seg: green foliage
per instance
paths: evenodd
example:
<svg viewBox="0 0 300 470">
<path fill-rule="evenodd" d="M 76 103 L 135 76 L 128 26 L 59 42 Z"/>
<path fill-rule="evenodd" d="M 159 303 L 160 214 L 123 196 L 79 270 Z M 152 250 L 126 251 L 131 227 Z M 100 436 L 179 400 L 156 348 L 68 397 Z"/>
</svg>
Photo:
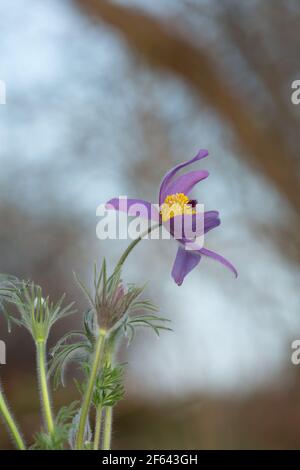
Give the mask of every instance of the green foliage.
<svg viewBox="0 0 300 470">
<path fill-rule="evenodd" d="M 173 330 L 165 325 L 170 322 L 170 320 L 153 314 L 151 315 L 143 314 L 131 317 L 127 317 L 122 325 L 122 328 L 126 337 L 128 338 L 128 344 L 130 345 L 133 341 L 135 337 L 137 328 L 150 328 L 155 332 L 158 337 L 161 331 L 165 330 L 166 331 L 171 331 Z"/>
<path fill-rule="evenodd" d="M 67 448 L 69 440 L 70 431 L 74 423 L 74 417 L 78 411 L 78 406 L 80 402 L 76 401 L 67 406 L 62 407 L 57 415 L 55 422 L 54 432 L 50 435 L 42 431 L 36 434 L 35 438 L 35 442 L 31 448 L 33 450 L 63 450 Z"/>
<path fill-rule="evenodd" d="M 111 276 L 107 277 L 107 271 L 106 262 L 104 258 L 99 274 L 96 265 L 94 267 L 94 293 L 93 295 L 75 275 L 75 277 L 81 289 L 85 295 L 98 322 L 99 327 L 111 332 L 114 328 L 118 328 L 126 316 L 130 316 L 131 314 L 141 310 L 154 312 L 158 309 L 148 300 L 138 300 L 143 291 L 146 286 L 138 286 L 131 284 L 126 285 L 122 282 L 121 275 L 121 266 L 117 267 L 114 271 Z"/>
<path fill-rule="evenodd" d="M 41 340 L 46 341 L 51 328 L 57 320 L 58 320 L 72 314 L 76 310 L 72 310 L 74 302 L 63 308 L 62 306 L 65 295 L 63 295 L 56 304 L 50 301 L 49 297 L 44 298 L 43 296 L 41 287 L 36 285 L 32 282 L 29 284 L 24 282 L 16 288 L 12 294 L 10 301 L 16 305 L 19 313 L 19 318 L 12 317 L 12 320 L 19 325 L 25 327 L 31 334 L 34 340 L 37 341 Z"/>
<path fill-rule="evenodd" d="M 20 287 L 21 283 L 17 277 L 11 275 L 0 273 L 0 311 L 2 311 L 8 322 L 8 328 L 11 332 L 11 316 L 7 308 L 7 304 L 13 301 L 16 290 Z"/>
<path fill-rule="evenodd" d="M 4 301 L 10 301 L 13 297 L 13 295 L 15 291 L 21 284 L 20 280 L 16 277 L 8 274 L 0 273 L 0 296 L 1 302 Z"/>
<path fill-rule="evenodd" d="M 124 390 L 123 382 L 124 364 L 118 364 L 114 366 L 110 364 L 105 364 L 99 373 L 96 380 L 92 402 L 96 409 L 100 407 L 110 406 L 111 407 L 115 406 L 118 402 L 124 398 L 125 391 Z M 77 387 L 81 394 L 84 394 L 86 386 L 86 382 L 80 383 L 76 381 Z M 84 363 L 82 366 L 87 377 L 90 375 L 90 363 Z"/>
<path fill-rule="evenodd" d="M 94 349 L 95 341 L 94 315 L 92 311 L 88 310 L 84 315 L 83 327 L 83 331 L 71 331 L 64 335 L 50 352 L 52 359 L 50 363 L 49 375 L 53 375 L 54 386 L 55 390 L 60 384 L 65 385 L 64 376 L 67 365 L 72 361 L 75 361 L 79 363 L 87 361 L 92 354 Z M 71 343 L 67 342 L 70 340 L 76 340 Z"/>
<path fill-rule="evenodd" d="M 112 407 L 116 405 L 116 403 L 123 399 L 125 391 L 124 392 L 123 380 L 124 366 L 121 364 L 115 366 L 105 365 L 101 371 L 96 381 L 94 394 L 93 397 L 93 403 L 95 407 L 103 407 L 108 406 Z"/>
<path fill-rule="evenodd" d="M 171 330 L 167 325 L 168 320 L 157 315 L 157 307 L 149 300 L 140 298 L 144 288 L 133 284 L 124 285 L 121 278 L 121 265 L 116 268 L 111 276 L 107 275 L 106 261 L 104 259 L 100 272 L 94 266 L 94 292 L 93 296 L 83 284 L 77 279 L 77 281 L 89 302 L 90 308 L 84 313 L 82 331 L 75 331 L 67 332 L 57 343 L 50 352 L 52 357 L 48 374 L 53 376 L 54 389 L 60 384 L 64 385 L 64 377 L 66 368 L 71 361 L 75 361 L 80 366 L 84 373 L 84 378 L 80 383 L 75 380 L 78 390 L 84 396 L 91 373 L 91 369 L 99 330 L 104 329 L 106 333 L 104 356 L 105 363 L 100 369 L 93 385 L 92 404 L 97 410 L 107 407 L 114 407 L 124 396 L 123 376 L 124 372 L 124 364 L 112 364 L 110 358 L 114 356 L 116 345 L 120 338 L 127 337 L 129 345 L 132 342 L 138 329 L 145 328 L 152 329 L 158 336 L 162 330 Z M 5 314 L 8 320 L 26 328 L 31 334 L 36 343 L 46 342 L 50 331 L 56 321 L 73 313 L 73 303 L 63 307 L 64 295 L 55 303 L 51 302 L 49 297 L 44 298 L 41 287 L 31 282 L 20 281 L 14 277 L 0 274 L 0 308 Z M 46 432 L 42 430 L 35 435 L 35 440 L 32 449 L 49 450 L 61 450 L 69 448 L 74 449 L 77 440 L 81 411 L 77 401 L 72 404 L 61 408 L 54 421 L 54 431 Z M 92 433 L 88 419 L 84 429 L 84 449 L 92 449 Z M 18 314 L 14 315 L 8 314 L 7 305 L 13 305 Z"/>
<path fill-rule="evenodd" d="M 72 420 L 72 424 L 69 430 L 68 442 L 71 449 L 75 449 L 76 447 L 76 438 L 78 431 L 80 419 L 81 410 L 79 410 L 75 415 Z M 91 450 L 92 448 L 92 434 L 91 427 L 88 419 L 85 427 L 84 438 L 84 449 L 87 450 Z"/>
<path fill-rule="evenodd" d="M 62 337 L 51 351 L 52 359 L 50 365 L 49 374 L 53 375 L 55 389 L 60 384 L 64 385 L 64 376 L 66 368 L 71 361 L 77 362 L 82 368 L 86 370 L 91 361 L 99 327 L 105 325 L 110 327 L 107 343 L 107 348 L 114 347 L 119 338 L 124 335 L 128 338 L 128 344 L 131 344 L 138 328 L 151 328 L 158 336 L 162 330 L 172 331 L 167 325 L 169 320 L 155 314 L 157 308 L 149 299 L 141 300 L 140 296 L 145 288 L 130 284 L 125 288 L 121 280 L 121 266 L 108 278 L 105 259 L 99 273 L 95 264 L 94 269 L 94 298 L 87 288 L 76 278 L 79 285 L 88 300 L 91 308 L 85 312 L 83 322 L 83 331 L 72 331 Z M 99 382 L 99 391 L 101 388 L 101 378 Z M 107 378 L 110 370 L 106 370 Z M 142 311 L 150 313 L 138 313 Z"/>
</svg>

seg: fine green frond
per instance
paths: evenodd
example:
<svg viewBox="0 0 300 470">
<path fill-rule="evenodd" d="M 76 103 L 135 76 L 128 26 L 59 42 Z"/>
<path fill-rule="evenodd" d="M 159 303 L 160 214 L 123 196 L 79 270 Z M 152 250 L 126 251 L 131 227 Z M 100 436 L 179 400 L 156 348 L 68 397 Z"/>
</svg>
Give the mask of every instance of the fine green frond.
<svg viewBox="0 0 300 470">
<path fill-rule="evenodd" d="M 76 311 L 72 308 L 75 302 L 73 302 L 65 307 L 62 306 L 64 298 L 64 294 L 56 303 L 50 301 L 49 297 L 44 298 L 41 287 L 31 282 L 30 284 L 23 282 L 21 286 L 15 291 L 11 301 L 16 305 L 19 313 L 19 318 L 12 317 L 12 320 L 16 323 L 25 327 L 32 335 L 35 341 L 46 341 L 49 334 L 50 330 L 56 321 L 72 314 Z"/>
<path fill-rule="evenodd" d="M 73 361 L 81 364 L 82 361 L 86 361 L 93 353 L 96 337 L 95 313 L 91 310 L 85 311 L 83 322 L 83 331 L 72 331 L 67 333 L 61 338 L 57 342 L 50 352 L 52 358 L 50 362 L 49 375 L 53 375 L 53 381 L 55 390 L 61 384 L 65 386 L 64 377 L 67 366 Z"/>
<path fill-rule="evenodd" d="M 68 442 L 71 449 L 74 450 L 76 447 L 76 438 L 78 433 L 78 429 L 80 420 L 80 409 L 75 415 L 73 418 L 72 423 L 69 429 L 68 438 Z M 92 433 L 90 423 L 88 419 L 87 421 L 84 433 L 84 450 L 89 450 L 91 449 L 92 437 Z"/>
<path fill-rule="evenodd" d="M 74 337 L 80 337 L 85 338 L 85 337 L 84 333 L 78 330 L 79 331 L 74 331 L 68 332 L 59 339 L 56 344 L 50 351 L 50 355 L 53 357 L 55 356 L 63 344 L 68 340 Z"/>
<path fill-rule="evenodd" d="M 116 405 L 116 403 L 123 399 L 125 392 L 123 384 L 124 364 L 110 365 L 112 364 L 105 364 L 100 371 L 97 377 L 95 384 L 94 392 L 92 400 L 93 405 L 97 408 L 100 407 L 110 406 L 112 407 Z M 84 395 L 86 384 L 86 382 L 81 382 L 75 381 L 77 387 L 80 393 Z M 90 364 L 87 362 L 83 362 L 82 367 L 85 373 L 86 377 L 88 377 L 90 373 Z"/>
<path fill-rule="evenodd" d="M 8 274 L 0 273 L 0 312 L 2 311 L 7 321 L 8 326 L 8 330 L 11 331 L 12 316 L 8 308 L 8 304 L 13 302 L 15 295 L 16 290 L 20 287 L 21 281 L 16 277 Z"/>
<path fill-rule="evenodd" d="M 76 401 L 67 406 L 63 406 L 58 413 L 55 421 L 54 432 L 50 435 L 42 431 L 35 435 L 35 441 L 31 449 L 34 450 L 65 450 L 68 446 L 68 441 L 71 428 L 72 428 L 74 416 L 78 411 L 79 402 Z"/>
<path fill-rule="evenodd" d="M 107 278 L 107 269 L 105 257 L 103 260 L 101 272 L 100 276 L 102 281 L 102 302 L 105 303 L 106 299 Z M 96 299 L 98 295 L 98 290 L 96 293 Z"/>
<path fill-rule="evenodd" d="M 172 331 L 172 329 L 165 324 L 170 322 L 170 320 L 153 314 L 152 315 L 148 314 L 143 314 L 136 316 L 128 316 L 123 323 L 122 326 L 125 335 L 128 339 L 128 345 L 130 345 L 135 337 L 137 329 L 141 327 L 148 328 L 152 329 L 158 337 L 160 335 L 160 331 Z"/>
<path fill-rule="evenodd" d="M 68 344 L 61 346 L 60 351 L 56 353 L 51 362 L 49 370 L 49 375 L 53 375 L 53 384 L 55 390 L 61 384 L 65 387 L 65 382 L 64 378 L 67 366 L 72 360 L 79 359 L 82 357 L 86 358 L 87 348 L 87 342 L 79 342 L 74 344 Z"/>
<path fill-rule="evenodd" d="M 109 278 L 107 281 L 106 286 L 107 284 L 107 295 L 113 295 L 116 291 L 121 282 L 121 267 L 118 267 Z"/>
<path fill-rule="evenodd" d="M 89 291 L 79 278 L 75 272 L 73 272 L 73 275 L 76 282 L 80 289 L 84 294 L 88 301 L 91 307 L 94 308 L 94 302 L 91 294 Z"/>
<path fill-rule="evenodd" d="M 56 390 L 61 383 L 65 387 L 64 375 L 67 367 L 71 361 L 76 361 L 80 362 L 88 357 L 93 351 L 93 344 L 91 344 L 87 336 L 84 332 L 74 331 L 66 334 L 61 338 L 50 352 L 52 357 L 49 369 L 49 376 L 53 375 L 53 385 Z M 74 338 L 77 340 L 72 343 L 68 343 L 67 341 Z"/>
<path fill-rule="evenodd" d="M 146 286 L 137 286 L 134 284 L 124 284 L 121 278 L 122 266 L 117 266 L 110 276 L 107 274 L 107 265 L 104 257 L 100 271 L 98 271 L 96 263 L 94 266 L 94 277 L 93 281 L 94 293 L 92 295 L 88 288 L 75 276 L 79 286 L 84 293 L 91 307 L 86 317 L 87 323 L 87 328 L 86 332 L 90 334 L 90 340 L 97 335 L 93 331 L 98 327 L 103 329 L 112 333 L 114 329 L 118 329 L 125 317 L 137 312 L 157 312 L 157 307 L 148 299 L 142 300 L 140 297 Z"/>
<path fill-rule="evenodd" d="M 147 300 L 142 300 L 133 302 L 130 309 L 132 311 L 130 312 L 143 311 L 149 311 L 156 312 L 159 310 L 157 306 L 152 303 L 151 301 L 146 299 Z"/>
<path fill-rule="evenodd" d="M 92 346 L 94 345 L 96 341 L 97 331 L 97 323 L 95 311 L 91 310 L 85 311 L 83 323 L 84 325 L 84 331 L 87 338 Z"/>
</svg>

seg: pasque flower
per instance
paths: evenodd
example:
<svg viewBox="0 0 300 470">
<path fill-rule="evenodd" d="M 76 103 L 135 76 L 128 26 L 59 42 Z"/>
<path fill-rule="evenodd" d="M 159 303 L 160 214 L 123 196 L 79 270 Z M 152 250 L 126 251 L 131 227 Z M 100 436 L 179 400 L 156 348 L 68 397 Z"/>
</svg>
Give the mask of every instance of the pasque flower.
<svg viewBox="0 0 300 470">
<path fill-rule="evenodd" d="M 179 171 L 200 160 L 208 155 L 208 150 L 201 149 L 195 157 L 176 166 L 166 173 L 160 186 L 158 204 L 159 202 L 159 212 L 155 209 L 154 205 L 147 201 L 139 199 L 127 199 L 125 206 L 120 198 L 115 198 L 108 201 L 107 206 L 109 208 L 122 211 L 126 210 L 130 214 L 131 207 L 139 205 L 147 209 L 140 215 L 148 218 L 149 222 L 153 221 L 157 222 L 161 225 L 167 226 L 171 234 L 178 241 L 178 245 L 177 253 L 172 270 L 172 277 L 178 285 L 181 285 L 186 275 L 194 269 L 199 263 L 202 256 L 209 257 L 221 263 L 232 271 L 236 277 L 237 272 L 234 266 L 226 259 L 222 256 L 202 246 L 197 247 L 197 237 L 205 234 L 221 224 L 218 211 L 207 211 L 203 214 L 197 212 L 197 201 L 190 198 L 190 194 L 194 187 L 201 181 L 208 177 L 209 173 L 204 170 L 194 170 L 178 176 Z M 192 240 L 186 237 L 185 232 L 185 227 L 187 225 L 196 229 L 195 236 L 195 244 L 193 249 L 188 248 Z M 181 218 L 180 230 L 182 231 L 181 236 L 174 236 L 175 221 Z M 202 218 L 202 224 L 197 224 L 198 218 Z M 197 226 L 200 226 L 200 232 L 197 232 Z"/>
</svg>

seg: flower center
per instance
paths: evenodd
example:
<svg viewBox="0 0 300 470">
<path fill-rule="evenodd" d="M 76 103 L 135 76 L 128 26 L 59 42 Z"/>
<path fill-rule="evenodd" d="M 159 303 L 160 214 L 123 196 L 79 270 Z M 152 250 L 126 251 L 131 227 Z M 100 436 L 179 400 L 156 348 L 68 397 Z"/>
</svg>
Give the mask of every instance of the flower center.
<svg viewBox="0 0 300 470">
<path fill-rule="evenodd" d="M 168 195 L 163 203 L 160 207 L 160 213 L 162 217 L 162 221 L 164 222 L 174 217 L 180 215 L 193 214 L 197 213 L 193 207 L 192 201 L 190 201 L 189 197 L 182 193 L 175 193 L 177 194 Z"/>
</svg>

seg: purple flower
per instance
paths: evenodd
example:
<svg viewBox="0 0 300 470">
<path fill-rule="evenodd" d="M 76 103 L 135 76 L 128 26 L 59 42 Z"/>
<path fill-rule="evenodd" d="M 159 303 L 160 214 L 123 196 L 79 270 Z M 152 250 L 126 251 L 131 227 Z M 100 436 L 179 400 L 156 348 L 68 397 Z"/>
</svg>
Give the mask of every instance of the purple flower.
<svg viewBox="0 0 300 470">
<path fill-rule="evenodd" d="M 172 277 L 178 285 L 181 285 L 186 275 L 194 269 L 199 263 L 202 256 L 206 256 L 218 261 L 231 270 L 237 278 L 237 271 L 230 262 L 220 255 L 203 247 L 196 248 L 192 250 L 186 248 L 191 239 L 185 237 L 184 227 L 190 223 L 194 230 L 196 226 L 195 237 L 205 234 L 221 224 L 218 211 L 208 211 L 203 214 L 197 213 L 195 208 L 198 201 L 190 199 L 189 195 L 193 188 L 202 180 L 206 179 L 210 173 L 204 170 L 190 171 L 178 177 L 177 173 L 184 168 L 201 159 L 209 155 L 207 150 L 200 150 L 194 158 L 178 165 L 166 173 L 160 186 L 159 195 L 159 212 L 150 202 L 138 199 L 127 199 L 126 204 L 122 205 L 122 200 L 118 198 L 111 199 L 107 204 L 107 207 L 117 210 L 126 211 L 129 215 L 134 207 L 141 206 L 145 209 L 140 215 L 164 225 L 168 225 L 168 229 L 173 237 L 176 219 L 180 218 L 184 223 L 180 224 L 182 232 L 180 237 L 176 236 L 179 245 L 172 271 Z M 202 218 L 201 231 L 197 234 L 197 220 Z"/>
</svg>

